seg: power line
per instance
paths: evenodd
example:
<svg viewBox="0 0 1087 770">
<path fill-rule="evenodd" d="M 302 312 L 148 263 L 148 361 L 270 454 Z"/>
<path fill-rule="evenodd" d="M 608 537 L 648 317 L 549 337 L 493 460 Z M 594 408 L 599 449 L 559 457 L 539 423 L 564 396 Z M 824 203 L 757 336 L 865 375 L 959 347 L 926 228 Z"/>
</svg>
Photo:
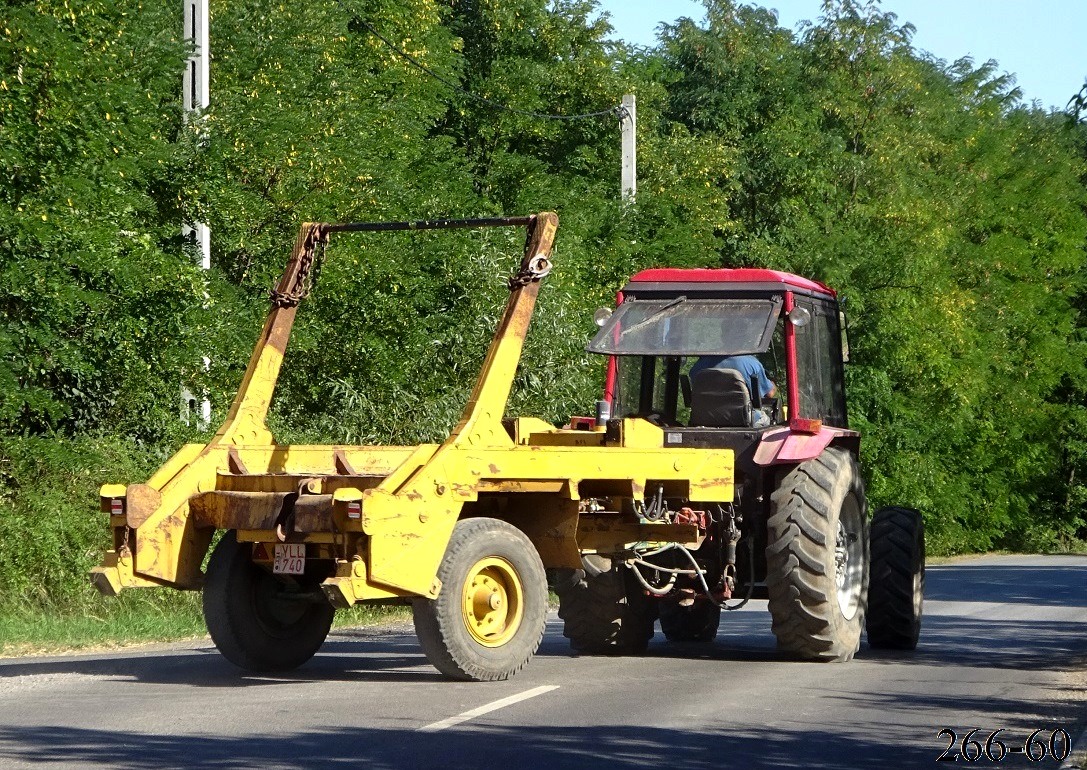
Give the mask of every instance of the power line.
<svg viewBox="0 0 1087 770">
<path fill-rule="evenodd" d="M 406 52 L 380 33 L 374 26 L 346 7 L 342 0 L 335 0 L 343 11 L 352 17 L 352 22 L 364 28 L 391 50 L 415 67 L 434 79 L 463 95 L 480 103 L 515 114 L 539 119 L 558 120 L 577 120 L 611 116 L 623 119 L 626 111 L 622 106 L 591 112 L 573 115 L 565 115 L 541 113 L 512 107 L 474 93 L 440 75 Z"/>
</svg>

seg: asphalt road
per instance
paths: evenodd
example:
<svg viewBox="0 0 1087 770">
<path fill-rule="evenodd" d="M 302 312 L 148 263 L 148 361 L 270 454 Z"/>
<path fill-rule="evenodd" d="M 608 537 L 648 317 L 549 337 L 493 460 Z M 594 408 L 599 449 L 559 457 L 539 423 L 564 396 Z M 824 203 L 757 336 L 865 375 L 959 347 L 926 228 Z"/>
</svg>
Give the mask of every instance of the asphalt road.
<svg viewBox="0 0 1087 770">
<path fill-rule="evenodd" d="M 1013 557 L 973 558 L 929 569 L 924 628 L 916 653 L 876 652 L 863 646 L 856 660 L 843 665 L 788 662 L 777 657 L 764 601 L 725 616 L 716 644 L 685 646 L 667 644 L 658 634 L 646 655 L 632 658 L 574 657 L 554 616 L 539 655 L 522 674 L 505 683 L 477 684 L 446 681 L 427 664 L 407 626 L 357 630 L 334 634 L 314 660 L 288 677 L 248 677 L 227 664 L 206 641 L 104 654 L 0 661 L 0 767 L 235 768 L 330 767 L 559 768 L 922 768 L 964 765 L 936 761 L 950 741 L 937 733 L 953 729 L 959 741 L 974 727 L 983 739 L 996 729 L 1007 746 L 1021 746 L 1035 729 L 1045 741 L 1059 727 L 1078 737 L 1087 716 L 1087 557 Z M 998 763 L 984 757 L 972 766 L 1059 767 L 1052 758 L 1033 763 L 1011 753 Z"/>
</svg>

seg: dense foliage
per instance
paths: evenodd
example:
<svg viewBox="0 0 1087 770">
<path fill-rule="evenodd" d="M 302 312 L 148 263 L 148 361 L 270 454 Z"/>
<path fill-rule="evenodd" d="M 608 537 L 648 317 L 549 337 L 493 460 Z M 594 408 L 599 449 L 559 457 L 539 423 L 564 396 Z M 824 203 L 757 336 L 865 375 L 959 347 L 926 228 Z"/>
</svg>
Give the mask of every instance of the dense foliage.
<svg viewBox="0 0 1087 770">
<path fill-rule="evenodd" d="M 82 594 L 72 587 L 102 544 L 93 502 L 98 482 L 138 480 L 179 442 L 200 433 L 177 418 L 179 387 L 206 391 L 221 416 L 237 386 L 274 282 L 302 221 L 517 214 L 553 208 L 561 217 L 556 273 L 545 284 L 510 409 L 556 421 L 591 410 L 603 369 L 581 351 L 595 306 L 607 303 L 631 271 L 648 266 L 766 265 L 812 276 L 836 286 L 848 299 L 852 364 L 849 368 L 850 420 L 865 433 L 863 456 L 873 504 L 906 503 L 924 509 L 935 551 L 1063 547 L 1087 537 L 1087 215 L 1087 134 L 1082 93 L 1067 116 L 1026 107 L 995 63 L 937 61 L 913 48 L 911 28 L 874 4 L 828 1 L 823 17 L 797 33 L 781 28 L 771 11 L 726 0 L 708 0 L 704 26 L 684 18 L 662 28 L 657 47 L 636 50 L 614 41 L 593 0 L 323 0 L 307 4 L 212 0 L 212 106 L 195 121 L 181 115 L 179 73 L 187 52 L 172 5 L 96 0 L 12 0 L 0 26 L 0 429 L 0 605 L 74 603 Z M 327 251 L 317 289 L 300 314 L 271 422 L 281 441 L 406 442 L 440 438 L 455 421 L 482 359 L 521 243 L 509 232 L 337 237 Z M 618 202 L 618 121 L 614 115 L 548 119 L 610 109 L 629 91 L 639 96 L 639 196 L 635 206 Z M 177 230 L 185 217 L 211 225 L 214 269 L 203 275 Z"/>
</svg>

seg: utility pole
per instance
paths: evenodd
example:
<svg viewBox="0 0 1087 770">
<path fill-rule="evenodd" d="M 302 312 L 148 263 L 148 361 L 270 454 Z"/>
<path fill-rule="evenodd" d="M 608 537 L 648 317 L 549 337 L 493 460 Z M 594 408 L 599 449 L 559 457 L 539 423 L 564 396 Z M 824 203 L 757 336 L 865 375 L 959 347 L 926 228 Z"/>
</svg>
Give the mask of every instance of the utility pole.
<svg viewBox="0 0 1087 770">
<path fill-rule="evenodd" d="M 636 99 L 634 94 L 627 94 L 622 97 L 620 112 L 622 152 L 621 183 L 621 197 L 624 204 L 633 203 L 636 197 L 637 187 L 636 144 Z"/>
<path fill-rule="evenodd" d="M 210 105 L 209 84 L 209 25 L 208 0 L 183 0 L 184 12 L 184 39 L 194 47 L 187 61 L 183 77 L 183 104 L 186 121 L 199 119 L 200 113 Z M 188 425 L 199 404 L 198 424 L 204 428 L 211 422 L 211 402 L 205 397 L 198 403 L 196 396 L 183 384 L 181 388 L 181 418 Z M 182 223 L 182 235 L 200 248 L 201 266 L 204 270 L 210 270 L 210 229 L 203 223 Z M 210 367 L 210 360 L 206 355 L 203 359 L 205 370 Z"/>
</svg>

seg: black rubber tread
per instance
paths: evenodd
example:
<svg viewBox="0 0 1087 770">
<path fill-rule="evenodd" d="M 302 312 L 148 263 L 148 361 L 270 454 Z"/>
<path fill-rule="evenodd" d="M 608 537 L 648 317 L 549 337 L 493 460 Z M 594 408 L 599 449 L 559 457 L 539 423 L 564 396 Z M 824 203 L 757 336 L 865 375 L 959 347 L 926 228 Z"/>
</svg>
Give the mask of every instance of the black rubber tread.
<svg viewBox="0 0 1087 770">
<path fill-rule="evenodd" d="M 206 625 L 214 643 L 227 660 L 241 668 L 256 672 L 288 671 L 297 668 L 313 657 L 325 641 L 332 624 L 335 609 L 326 602 L 289 601 L 276 609 L 272 607 L 277 580 L 267 570 L 252 562 L 252 544 L 237 542 L 235 531 L 229 531 L 221 539 L 210 557 L 203 592 L 203 609 Z M 281 617 L 273 617 L 276 611 Z"/>
<path fill-rule="evenodd" d="M 783 478 L 771 496 L 771 514 L 767 523 L 767 585 L 772 627 L 780 650 L 803 659 L 821 661 L 845 661 L 851 659 L 859 647 L 865 612 L 868 575 L 868 537 L 866 529 L 864 485 L 855 460 L 848 451 L 829 447 L 817 457 L 796 467 Z M 852 618 L 845 618 L 837 599 L 835 548 L 839 519 L 846 502 L 852 495 L 858 507 L 857 541 L 862 543 L 861 583 L 859 605 Z"/>
<path fill-rule="evenodd" d="M 697 601 L 691 606 L 682 606 L 673 602 L 661 601 L 659 605 L 659 615 L 661 630 L 669 641 L 682 643 L 695 642 L 702 643 L 711 642 L 716 638 L 720 624 L 721 608 L 710 601 Z"/>
<path fill-rule="evenodd" d="M 572 648 L 582 654 L 631 655 L 644 652 L 653 636 L 657 603 L 645 595 L 628 568 L 612 563 L 604 557 L 586 556 L 583 560 L 585 569 L 577 571 L 579 580 L 567 582 L 565 588 L 555 587 L 560 600 L 558 615 L 564 622 L 564 635 L 570 639 Z"/>
<path fill-rule="evenodd" d="M 416 598 L 412 604 L 415 630 L 422 649 L 430 663 L 449 678 L 470 681 L 496 681 L 508 679 L 526 666 L 538 649 L 545 631 L 548 595 L 545 571 L 537 549 L 522 531 L 504 521 L 484 517 L 461 519 L 455 526 L 437 575 L 444 586 L 436 599 Z M 500 557 L 512 565 L 522 587 L 524 608 L 520 626 L 509 641 L 498 647 L 487 647 L 476 641 L 465 625 L 462 598 L 463 587 L 472 567 L 481 560 L 490 557 Z"/>
<path fill-rule="evenodd" d="M 875 648 L 909 650 L 916 649 L 921 629 L 925 573 L 924 519 L 919 511 L 902 507 L 885 507 L 876 512 L 870 525 L 871 576 L 866 627 L 869 645 Z"/>
</svg>

